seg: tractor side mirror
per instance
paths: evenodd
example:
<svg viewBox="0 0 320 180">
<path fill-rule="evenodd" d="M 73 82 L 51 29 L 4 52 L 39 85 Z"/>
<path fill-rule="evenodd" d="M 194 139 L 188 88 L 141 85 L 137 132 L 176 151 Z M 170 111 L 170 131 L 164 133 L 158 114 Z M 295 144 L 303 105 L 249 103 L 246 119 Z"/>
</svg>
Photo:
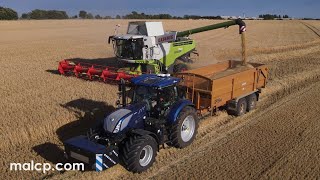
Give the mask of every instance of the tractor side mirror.
<svg viewBox="0 0 320 180">
<path fill-rule="evenodd" d="M 182 99 L 185 99 L 186 97 L 187 87 L 183 86 L 178 86 L 177 90 L 178 94 L 178 97 Z"/>
<path fill-rule="evenodd" d="M 122 97 L 122 105 L 125 106 L 126 106 L 126 83 L 124 79 L 121 79 L 119 85 L 118 89 L 119 91 L 119 97 Z"/>
<path fill-rule="evenodd" d="M 120 100 L 117 100 L 116 102 L 116 106 L 119 107 L 120 105 Z"/>
<path fill-rule="evenodd" d="M 113 40 L 114 36 L 109 36 L 108 40 L 108 44 L 110 44 L 111 40 L 112 38 Z"/>
<path fill-rule="evenodd" d="M 118 89 L 119 94 L 122 90 L 122 85 L 123 84 L 119 83 L 118 88 Z"/>
</svg>

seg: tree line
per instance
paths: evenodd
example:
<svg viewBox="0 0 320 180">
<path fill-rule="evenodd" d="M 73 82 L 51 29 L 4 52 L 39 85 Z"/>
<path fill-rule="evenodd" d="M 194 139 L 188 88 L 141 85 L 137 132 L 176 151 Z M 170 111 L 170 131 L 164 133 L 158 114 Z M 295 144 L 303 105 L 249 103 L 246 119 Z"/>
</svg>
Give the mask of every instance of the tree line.
<svg viewBox="0 0 320 180">
<path fill-rule="evenodd" d="M 291 18 L 287 15 L 283 15 L 283 16 L 275 14 L 271 15 L 273 14 L 263 14 L 258 16 L 260 17 L 258 18 L 261 18 L 265 20 L 269 20 L 280 19 L 286 19 Z"/>
<path fill-rule="evenodd" d="M 116 18 L 117 19 L 121 19 L 119 18 L 126 19 L 222 19 L 222 17 L 220 16 L 207 16 L 189 15 L 185 15 L 181 17 L 182 16 L 173 16 L 169 14 L 156 14 L 150 15 L 152 14 L 139 13 L 135 11 L 133 11 L 129 14 L 125 15 L 121 17 L 118 14 Z"/>
<path fill-rule="evenodd" d="M 38 20 L 49 19 L 79 19 L 77 18 L 84 19 L 222 19 L 221 16 L 205 16 L 191 15 L 177 16 L 173 16 L 169 14 L 151 14 L 139 13 L 135 11 L 123 16 L 117 15 L 114 18 L 110 16 L 100 16 L 99 14 L 95 15 L 91 13 L 84 10 L 81 10 L 78 15 L 76 15 L 69 17 L 66 11 L 52 10 L 47 10 L 35 9 L 30 12 L 26 13 L 22 13 L 20 19 L 34 19 Z M 8 8 L 0 7 L 0 20 L 15 20 L 19 19 L 18 13 L 12 9 Z"/>
<path fill-rule="evenodd" d="M 0 20 L 17 20 L 18 18 L 18 13 L 12 9 L 11 8 L 7 8 L 3 7 L 0 6 Z"/>
<path fill-rule="evenodd" d="M 150 14 L 140 13 L 133 11 L 130 13 L 123 16 L 117 15 L 114 18 L 110 16 L 100 16 L 99 14 L 95 15 L 89 12 L 82 10 L 76 15 L 69 17 L 66 11 L 52 10 L 45 10 L 35 9 L 30 12 L 21 14 L 20 19 L 79 19 L 77 18 L 84 19 L 222 19 L 222 16 L 207 16 L 191 15 L 177 16 L 173 16 L 169 14 Z M 14 10 L 10 8 L 2 7 L 0 5 L 0 20 L 15 20 L 19 19 L 18 13 Z M 291 18 L 287 15 L 267 14 L 258 15 L 260 19 L 268 20 L 281 19 L 286 19 Z M 312 20 L 312 18 L 304 18 L 304 20 Z"/>
<path fill-rule="evenodd" d="M 110 16 L 103 16 L 105 17 L 98 15 L 100 14 L 95 15 L 95 16 L 91 13 L 89 13 L 83 10 L 80 11 L 78 16 L 76 15 L 71 18 L 78 18 L 78 17 L 82 19 L 112 19 L 112 17 Z"/>
<path fill-rule="evenodd" d="M 28 13 L 24 13 L 21 15 L 21 19 L 40 19 L 38 20 L 45 19 L 68 19 L 69 17 L 65 11 L 51 10 L 43 10 L 37 9 Z"/>
</svg>

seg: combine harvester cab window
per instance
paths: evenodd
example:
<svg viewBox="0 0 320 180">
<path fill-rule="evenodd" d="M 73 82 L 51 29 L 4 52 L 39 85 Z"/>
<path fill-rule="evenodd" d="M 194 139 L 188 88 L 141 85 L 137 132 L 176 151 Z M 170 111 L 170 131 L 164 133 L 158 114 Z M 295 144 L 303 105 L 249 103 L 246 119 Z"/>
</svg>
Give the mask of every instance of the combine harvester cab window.
<svg viewBox="0 0 320 180">
<path fill-rule="evenodd" d="M 138 60 L 142 60 L 143 58 L 143 54 L 142 50 L 143 46 L 143 39 L 141 38 L 137 39 L 116 39 L 115 42 L 115 53 L 118 58 L 125 59 Z"/>
</svg>

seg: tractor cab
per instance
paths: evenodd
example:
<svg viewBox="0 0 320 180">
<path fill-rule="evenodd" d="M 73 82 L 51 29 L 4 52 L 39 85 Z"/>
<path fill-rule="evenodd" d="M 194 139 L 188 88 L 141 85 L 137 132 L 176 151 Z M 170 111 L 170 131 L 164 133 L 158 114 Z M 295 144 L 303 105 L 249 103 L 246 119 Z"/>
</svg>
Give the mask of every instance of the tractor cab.
<svg viewBox="0 0 320 180">
<path fill-rule="evenodd" d="M 180 82 L 180 78 L 171 77 L 167 75 L 160 75 L 147 74 L 131 79 L 132 84 L 130 90 L 126 89 L 125 84 L 120 84 L 119 89 L 121 91 L 122 103 L 121 105 L 124 106 L 137 104 L 143 102 L 145 105 L 147 113 L 150 117 L 155 118 L 162 118 L 166 117 L 170 109 L 170 107 L 182 97 L 178 87 L 178 83 Z M 118 105 L 120 105 L 120 101 L 118 101 Z"/>
</svg>

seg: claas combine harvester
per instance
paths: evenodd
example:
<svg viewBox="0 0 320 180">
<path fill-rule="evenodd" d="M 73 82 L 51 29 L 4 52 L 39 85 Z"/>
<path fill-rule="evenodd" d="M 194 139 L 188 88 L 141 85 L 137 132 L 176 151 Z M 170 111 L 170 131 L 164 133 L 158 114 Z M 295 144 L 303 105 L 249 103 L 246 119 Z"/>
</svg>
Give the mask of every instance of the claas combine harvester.
<svg viewBox="0 0 320 180">
<path fill-rule="evenodd" d="M 58 71 L 63 75 L 74 75 L 77 77 L 84 77 L 91 80 L 96 79 L 105 81 L 110 80 L 118 80 L 122 79 L 127 80 L 142 74 L 161 74 L 168 73 L 170 74 L 187 70 L 188 69 L 186 63 L 193 62 L 190 57 L 192 53 L 196 53 L 196 45 L 195 40 L 190 39 L 188 35 L 221 28 L 226 28 L 235 25 L 239 25 L 240 32 L 245 32 L 245 23 L 240 19 L 239 19 L 221 23 L 184 31 L 180 32 L 164 32 L 163 27 L 161 22 L 130 22 L 128 26 L 127 34 L 110 36 L 108 40 L 109 44 L 112 43 L 116 57 L 122 66 L 118 67 L 103 66 L 98 64 L 92 64 L 79 62 L 75 62 L 71 60 L 63 60 L 59 62 Z M 178 63 L 177 60 L 181 60 L 182 63 Z"/>
</svg>

